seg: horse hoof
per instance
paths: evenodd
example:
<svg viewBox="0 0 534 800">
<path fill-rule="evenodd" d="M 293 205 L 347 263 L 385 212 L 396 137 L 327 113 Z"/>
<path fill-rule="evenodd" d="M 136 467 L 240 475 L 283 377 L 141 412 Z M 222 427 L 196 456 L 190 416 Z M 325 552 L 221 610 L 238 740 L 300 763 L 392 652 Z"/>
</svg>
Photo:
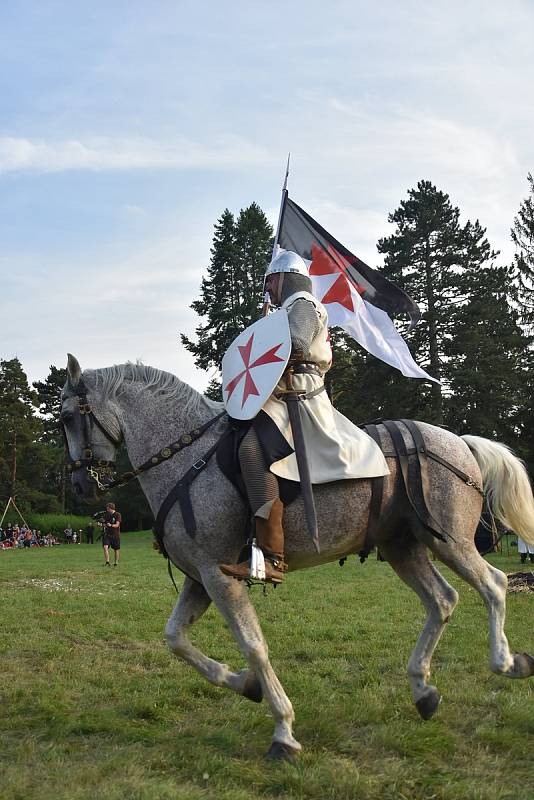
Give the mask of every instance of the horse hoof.
<svg viewBox="0 0 534 800">
<path fill-rule="evenodd" d="M 263 696 L 263 692 L 261 684 L 258 678 L 253 672 L 249 672 L 248 674 L 243 688 L 242 695 L 253 702 L 261 703 Z"/>
<path fill-rule="evenodd" d="M 514 654 L 514 663 L 513 670 L 516 675 L 522 677 L 529 677 L 534 675 L 534 659 L 529 653 L 524 653 L 520 654 Z"/>
<path fill-rule="evenodd" d="M 277 741 L 273 741 L 266 756 L 267 759 L 275 761 L 285 761 L 290 763 L 294 763 L 299 751 L 286 744 Z"/>
<path fill-rule="evenodd" d="M 417 709 L 422 719 L 427 720 L 433 716 L 437 709 L 441 700 L 441 696 L 435 687 L 429 687 L 428 692 L 415 703 Z"/>
</svg>

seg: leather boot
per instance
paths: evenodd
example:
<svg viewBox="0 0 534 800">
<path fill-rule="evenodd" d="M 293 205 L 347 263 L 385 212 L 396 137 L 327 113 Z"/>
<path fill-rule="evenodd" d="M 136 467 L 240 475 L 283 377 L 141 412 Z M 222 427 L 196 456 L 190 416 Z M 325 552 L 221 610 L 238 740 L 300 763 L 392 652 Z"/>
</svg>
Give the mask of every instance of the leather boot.
<svg viewBox="0 0 534 800">
<path fill-rule="evenodd" d="M 268 521 L 259 517 L 255 517 L 255 530 L 256 540 L 263 553 L 265 560 L 265 582 L 276 584 L 282 583 L 287 566 L 284 562 L 284 533 L 282 523 L 284 507 L 280 500 L 276 499 L 273 503 Z M 234 565 L 220 565 L 221 571 L 225 574 L 240 580 L 246 580 L 250 578 L 250 560 Z"/>
</svg>

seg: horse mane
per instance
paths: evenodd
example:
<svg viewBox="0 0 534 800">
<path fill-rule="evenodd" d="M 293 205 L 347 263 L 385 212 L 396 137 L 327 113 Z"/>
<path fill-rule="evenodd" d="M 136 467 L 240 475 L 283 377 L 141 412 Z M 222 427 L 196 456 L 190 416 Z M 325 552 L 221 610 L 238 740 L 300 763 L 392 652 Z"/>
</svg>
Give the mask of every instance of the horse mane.
<svg viewBox="0 0 534 800">
<path fill-rule="evenodd" d="M 112 400 L 120 395 L 125 388 L 130 388 L 137 383 L 140 391 L 147 391 L 166 400 L 172 401 L 183 402 L 185 412 L 195 413 L 204 409 L 219 411 L 222 407 L 222 403 L 211 400 L 200 393 L 171 373 L 146 365 L 139 361 L 135 363 L 130 362 L 103 368 L 83 371 L 83 380 L 102 392 L 102 400 Z"/>
</svg>

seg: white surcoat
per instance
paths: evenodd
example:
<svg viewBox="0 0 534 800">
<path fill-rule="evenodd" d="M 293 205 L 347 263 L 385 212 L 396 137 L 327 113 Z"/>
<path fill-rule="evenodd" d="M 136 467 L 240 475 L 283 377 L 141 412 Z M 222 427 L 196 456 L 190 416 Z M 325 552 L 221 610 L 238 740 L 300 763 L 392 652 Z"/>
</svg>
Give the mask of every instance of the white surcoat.
<svg viewBox="0 0 534 800">
<path fill-rule="evenodd" d="M 366 478 L 387 475 L 389 471 L 384 456 L 375 441 L 333 407 L 326 392 L 322 391 L 299 404 L 312 484 L 325 483 L 343 479 Z M 304 393 L 312 393 L 322 386 L 324 375 L 332 365 L 332 353 L 328 338 L 327 323 L 328 319 L 326 310 L 318 300 L 307 292 L 296 292 L 282 303 L 291 320 L 291 307 L 299 299 L 313 304 L 320 322 L 320 329 L 313 339 L 308 353 L 304 354 L 303 361 L 317 365 L 321 374 L 292 374 L 293 388 Z M 294 447 L 286 402 L 275 396 L 287 388 L 284 375 L 263 408 L 275 424 L 290 446 Z M 295 452 L 271 465 L 269 470 L 278 476 L 293 481 L 300 481 Z"/>
</svg>

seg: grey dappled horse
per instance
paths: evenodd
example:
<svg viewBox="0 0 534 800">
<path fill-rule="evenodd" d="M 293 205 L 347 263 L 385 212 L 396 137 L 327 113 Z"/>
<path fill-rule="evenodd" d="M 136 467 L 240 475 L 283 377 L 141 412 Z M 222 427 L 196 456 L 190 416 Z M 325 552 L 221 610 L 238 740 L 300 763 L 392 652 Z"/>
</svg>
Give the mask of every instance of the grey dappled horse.
<svg viewBox="0 0 534 800">
<path fill-rule="evenodd" d="M 217 564 L 234 562 L 242 546 L 247 513 L 243 501 L 213 459 L 190 488 L 198 529 L 194 540 L 186 533 L 179 505 L 174 505 L 165 522 L 165 546 L 172 561 L 188 575 L 166 627 L 166 639 L 171 651 L 195 668 L 209 681 L 258 702 L 265 696 L 276 722 L 270 756 L 288 757 L 301 749 L 292 732 L 294 711 L 269 661 L 267 646 L 245 583 L 224 576 Z M 418 594 L 428 615 L 407 667 L 414 702 L 424 719 L 436 712 L 440 697 L 436 688 L 428 683 L 432 654 L 459 598 L 429 558 L 428 549 L 479 592 L 488 608 L 491 671 L 512 678 L 524 678 L 534 674 L 534 659 L 526 654 L 511 654 L 504 630 L 507 576 L 484 561 L 473 544 L 482 504 L 482 495 L 440 464 L 430 460 L 428 467 L 430 507 L 439 510 L 441 524 L 455 539 L 441 542 L 427 532 L 408 503 L 394 458 L 387 459 L 391 473 L 385 480 L 381 519 L 376 543 L 399 577 Z M 222 411 L 222 405 L 207 399 L 174 376 L 147 366 L 129 364 L 82 372 L 76 358 L 69 356 L 67 381 L 62 394 L 62 413 L 71 459 L 81 459 L 87 429 L 80 413 L 80 385 L 96 421 L 91 430 L 93 457 L 113 462 L 118 441 L 123 441 L 134 466 Z M 440 428 L 418 422 L 427 447 L 483 485 L 494 516 L 534 545 L 534 504 L 529 482 L 521 462 L 503 446 L 478 437 L 460 437 Z M 299 499 L 285 509 L 286 559 L 291 571 L 333 561 L 363 548 L 370 508 L 371 484 L 367 479 L 315 486 L 321 552 L 319 556 L 307 535 L 302 503 Z M 203 654 L 189 640 L 189 630 L 213 601 L 225 619 L 249 666 L 237 672 Z M 174 484 L 217 439 L 225 427 L 222 419 L 189 447 L 140 477 L 141 485 L 155 515 Z M 74 487 L 82 494 L 95 493 L 85 467 L 73 472 Z M 384 452 L 393 452 L 390 439 L 384 426 L 379 426 Z"/>
</svg>

